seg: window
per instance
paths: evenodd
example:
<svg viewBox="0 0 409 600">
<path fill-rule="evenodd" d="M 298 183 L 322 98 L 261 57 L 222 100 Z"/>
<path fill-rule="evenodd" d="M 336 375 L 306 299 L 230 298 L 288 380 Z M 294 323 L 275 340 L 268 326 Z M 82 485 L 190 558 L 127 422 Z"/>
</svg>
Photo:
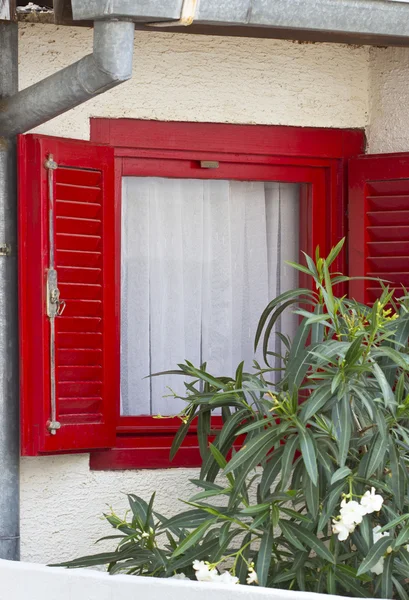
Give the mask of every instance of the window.
<svg viewBox="0 0 409 600">
<path fill-rule="evenodd" d="M 23 454 L 93 450 L 90 463 L 94 469 L 193 466 L 200 462 L 194 425 L 173 463 L 169 463 L 169 449 L 180 420 L 173 418 L 154 419 L 154 414 L 174 414 L 180 407 L 163 397 L 166 384 L 177 390 L 176 380 L 142 379 L 150 372 L 170 368 L 186 358 L 229 373 L 242 358 L 250 362 L 255 324 L 269 297 L 296 284 L 294 271 L 284 266 L 283 259 L 298 260 L 301 250 L 311 253 L 317 245 L 327 250 L 346 233 L 344 178 L 346 159 L 362 151 L 363 132 L 282 127 L 147 122 L 128 120 L 92 119 L 91 128 L 92 143 L 28 135 L 20 139 L 20 294 L 22 378 Z M 64 313 L 55 317 L 55 392 L 53 397 L 50 356 L 51 343 L 47 283 L 50 244 L 48 210 L 52 188 L 55 202 L 55 267 Z M 51 153 L 58 166 L 52 173 L 43 165 Z M 291 333 L 292 318 L 283 316 L 281 327 Z M 61 427 L 52 431 L 50 425 L 54 417 Z M 340 256 L 338 268 L 345 267 Z"/>
<path fill-rule="evenodd" d="M 183 381 L 179 375 L 145 378 L 151 374 L 173 369 L 186 358 L 198 366 L 206 362 L 210 374 L 233 374 L 238 364 L 244 360 L 246 369 L 252 369 L 254 338 L 259 317 L 270 299 L 298 284 L 297 272 L 286 265 L 283 260 L 299 261 L 299 185 L 269 182 L 125 177 L 123 181 L 122 205 L 121 268 L 121 415 L 171 415 L 182 411 L 185 403 L 171 395 L 185 396 Z M 281 327 L 290 336 L 294 327 L 290 315 L 284 314 Z"/>
</svg>

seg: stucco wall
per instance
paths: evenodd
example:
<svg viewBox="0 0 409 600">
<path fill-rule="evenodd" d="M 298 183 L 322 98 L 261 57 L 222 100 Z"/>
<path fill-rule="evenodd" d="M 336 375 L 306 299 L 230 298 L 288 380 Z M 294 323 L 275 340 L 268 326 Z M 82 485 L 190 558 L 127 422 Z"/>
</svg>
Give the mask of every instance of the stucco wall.
<svg viewBox="0 0 409 600">
<path fill-rule="evenodd" d="M 369 103 L 370 115 L 367 133 L 368 137 L 368 151 L 372 153 L 398 152 L 409 151 L 409 48 L 371 48 L 370 53 L 370 70 Z"/>
<path fill-rule="evenodd" d="M 329 127 L 363 127 L 367 124 L 368 49 L 326 44 L 301 44 L 283 41 L 193 36 L 157 33 L 137 33 L 135 40 L 134 76 L 132 81 L 38 128 L 40 132 L 53 135 L 89 138 L 89 116 L 128 117 L 149 119 L 278 124 Z M 164 514 L 177 510 L 177 498 L 187 498 L 189 494 L 188 480 L 195 471 L 182 470 L 113 472 L 89 472 L 87 455 L 57 457 L 23 458 L 22 463 L 21 517 L 22 559 L 35 562 L 62 560 L 98 550 L 92 547 L 92 542 L 109 531 L 98 517 L 108 505 L 113 505 L 118 511 L 125 510 L 126 500 L 121 492 L 134 492 L 145 497 L 158 490 L 158 510 Z M 84 29 L 71 29 L 51 26 L 29 25 L 20 28 L 20 69 L 21 87 L 25 87 L 78 59 L 91 50 L 91 32 Z"/>
</svg>

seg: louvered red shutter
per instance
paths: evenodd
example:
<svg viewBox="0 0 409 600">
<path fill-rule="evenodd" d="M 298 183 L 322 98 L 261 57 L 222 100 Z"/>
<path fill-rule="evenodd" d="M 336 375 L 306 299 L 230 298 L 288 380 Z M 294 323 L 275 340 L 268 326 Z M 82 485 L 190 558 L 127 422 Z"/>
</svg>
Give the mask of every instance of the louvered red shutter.
<svg viewBox="0 0 409 600">
<path fill-rule="evenodd" d="M 349 170 L 349 274 L 353 277 L 376 277 L 387 281 L 397 290 L 396 296 L 402 293 L 401 286 L 409 287 L 409 154 L 397 154 L 393 155 L 367 155 L 351 160 Z M 380 283 L 368 279 L 352 281 L 350 285 L 351 296 L 360 301 L 371 304 L 383 292 Z"/>
<path fill-rule="evenodd" d="M 19 139 L 19 289 L 22 431 L 22 450 L 25 455 L 105 448 L 113 445 L 115 437 L 119 350 L 115 326 L 114 273 L 114 163 L 113 149 L 85 142 L 27 134 Z"/>
</svg>

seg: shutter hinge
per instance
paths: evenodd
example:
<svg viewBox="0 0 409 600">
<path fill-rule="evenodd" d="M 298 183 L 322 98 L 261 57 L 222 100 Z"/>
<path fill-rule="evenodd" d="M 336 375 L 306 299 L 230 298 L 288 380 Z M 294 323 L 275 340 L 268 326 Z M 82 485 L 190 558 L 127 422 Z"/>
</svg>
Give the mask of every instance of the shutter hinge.
<svg viewBox="0 0 409 600">
<path fill-rule="evenodd" d="M 12 253 L 11 246 L 10 244 L 2 243 L 4 244 L 0 244 L 0 256 L 11 256 Z"/>
</svg>

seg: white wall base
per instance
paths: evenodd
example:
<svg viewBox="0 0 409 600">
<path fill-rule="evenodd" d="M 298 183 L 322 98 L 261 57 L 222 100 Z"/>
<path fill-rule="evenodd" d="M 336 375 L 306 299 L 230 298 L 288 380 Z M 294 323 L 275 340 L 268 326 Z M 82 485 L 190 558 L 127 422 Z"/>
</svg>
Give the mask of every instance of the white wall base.
<svg viewBox="0 0 409 600">
<path fill-rule="evenodd" d="M 340 596 L 327 595 L 235 585 L 230 586 L 216 583 L 202 583 L 191 581 L 137 577 L 125 575 L 111 575 L 88 570 L 69 570 L 25 563 L 20 563 L 0 560 L 0 600 L 131 600 L 139 598 L 150 600 L 221 600 L 288 600 L 341 600 Z M 348 600 L 345 596 L 342 600 Z"/>
</svg>

